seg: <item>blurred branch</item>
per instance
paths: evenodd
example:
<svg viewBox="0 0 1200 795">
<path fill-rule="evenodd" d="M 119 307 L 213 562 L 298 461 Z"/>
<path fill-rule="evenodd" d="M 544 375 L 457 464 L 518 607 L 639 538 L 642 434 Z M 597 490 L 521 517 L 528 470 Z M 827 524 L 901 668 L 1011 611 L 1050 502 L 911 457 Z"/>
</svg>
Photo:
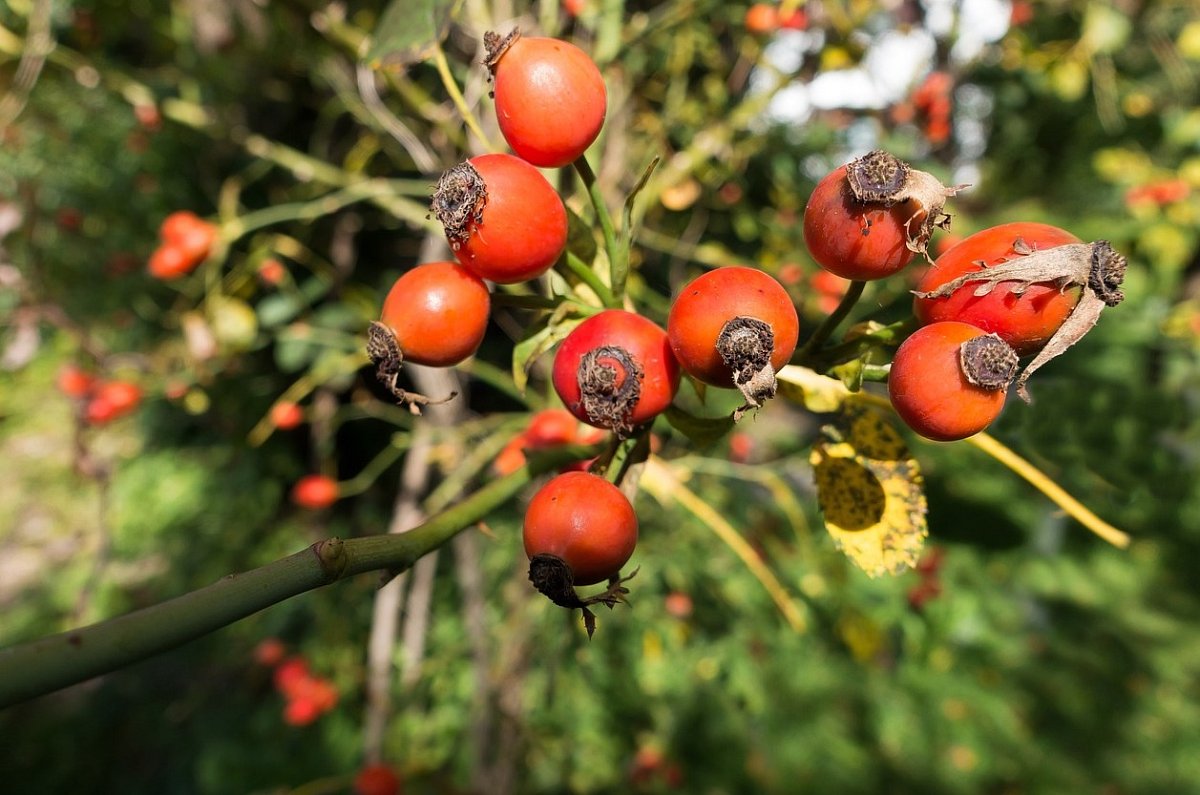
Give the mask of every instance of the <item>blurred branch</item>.
<svg viewBox="0 0 1200 795">
<path fill-rule="evenodd" d="M 34 0 L 28 22 L 28 27 L 19 63 L 7 93 L 0 100 L 0 136 L 22 112 L 45 64 L 47 55 L 54 49 L 54 43 L 51 31 L 51 19 L 52 3 L 48 0 Z"/>
<path fill-rule="evenodd" d="M 600 447 L 574 445 L 534 454 L 525 467 L 485 485 L 453 507 L 443 511 L 409 533 L 348 539 L 329 538 L 280 560 L 246 572 L 230 575 L 211 585 L 170 600 L 110 620 L 0 650 L 0 709 L 117 669 L 188 642 L 294 596 L 370 571 L 401 572 L 506 502 L 538 475 L 553 471 L 564 464 L 596 455 Z"/>
</svg>

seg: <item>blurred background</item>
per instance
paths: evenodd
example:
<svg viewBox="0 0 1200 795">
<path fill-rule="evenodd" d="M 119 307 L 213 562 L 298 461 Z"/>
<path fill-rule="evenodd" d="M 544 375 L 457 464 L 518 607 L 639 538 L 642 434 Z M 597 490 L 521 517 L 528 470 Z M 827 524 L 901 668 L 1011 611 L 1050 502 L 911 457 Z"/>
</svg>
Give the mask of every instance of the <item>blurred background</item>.
<svg viewBox="0 0 1200 795">
<path fill-rule="evenodd" d="M 9 645 L 150 605 L 337 535 L 350 538 L 409 525 L 495 476 L 497 458 L 537 409 L 555 405 L 546 356 L 532 357 L 525 391 L 513 384 L 512 363 L 545 346 L 530 312 L 500 307 L 480 355 L 454 372 L 410 370 L 421 391 L 458 390 L 466 396 L 418 421 L 390 403 L 366 367 L 362 336 L 394 278 L 417 262 L 448 255 L 425 212 L 438 173 L 485 147 L 447 94 L 451 79 L 493 143 L 499 140 L 481 59 L 482 32 L 512 28 L 574 39 L 599 62 L 609 87 L 608 123 L 589 156 L 615 208 L 654 155 L 664 158 L 644 192 L 631 295 L 642 312 L 662 322 L 673 290 L 705 268 L 744 262 L 771 272 L 794 293 L 806 335 L 835 304 L 845 284 L 821 274 L 804 249 L 800 221 L 812 185 L 832 167 L 882 147 L 951 183 L 968 182 L 934 248 L 1002 221 L 1045 221 L 1128 254 L 1127 301 L 1032 381 L 1035 404 L 1011 403 L 991 432 L 1135 540 L 1125 551 L 1106 545 L 995 460 L 968 446 L 910 442 L 924 473 L 930 535 L 918 570 L 871 579 L 836 549 L 818 514 L 808 452 L 822 419 L 779 400 L 706 447 L 656 427 L 673 486 L 638 494 L 641 534 L 630 606 L 602 612 L 595 640 L 527 585 L 518 501 L 400 578 L 383 601 L 371 575 L 293 599 L 198 641 L 103 678 L 0 712 L 0 780 L 22 793 L 345 793 L 365 759 L 393 765 L 411 793 L 821 792 L 1086 793 L 1190 792 L 1200 787 L 1200 489 L 1196 488 L 1200 430 L 1200 20 L 1195 2 L 1119 0 L 731 3 L 726 0 L 490 0 L 321 3 L 314 0 L 7 0 L 0 10 L 0 646 Z M 186 209 L 219 229 L 210 257 L 192 274 L 167 281 L 146 271 L 164 218 Z M 869 289 L 851 321 L 904 319 L 920 262 Z M 724 539 L 726 521 L 780 585 L 787 611 Z M 338 482 L 335 504 L 292 491 L 314 473 Z M 587 198 L 568 171 L 555 178 L 570 208 L 586 217 Z M 711 414 L 737 402 L 709 392 Z"/>
</svg>

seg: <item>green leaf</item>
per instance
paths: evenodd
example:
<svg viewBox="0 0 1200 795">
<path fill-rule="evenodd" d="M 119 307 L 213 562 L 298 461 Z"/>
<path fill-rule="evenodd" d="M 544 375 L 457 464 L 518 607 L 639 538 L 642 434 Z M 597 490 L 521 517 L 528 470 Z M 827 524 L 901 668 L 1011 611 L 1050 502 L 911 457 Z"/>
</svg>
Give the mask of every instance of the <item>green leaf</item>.
<svg viewBox="0 0 1200 795">
<path fill-rule="evenodd" d="M 264 328 L 270 329 L 280 326 L 294 319 L 305 307 L 305 301 L 295 294 L 275 294 L 266 297 L 257 304 L 257 315 L 259 324 Z"/>
<path fill-rule="evenodd" d="M 665 418 L 673 428 L 685 435 L 692 444 L 701 449 L 712 445 L 726 435 L 734 426 L 733 416 L 712 417 L 698 417 L 673 405 L 668 407 L 664 414 Z"/>
<path fill-rule="evenodd" d="M 366 56 L 366 62 L 373 69 L 389 68 L 397 69 L 426 60 L 433 55 L 438 44 L 446 38 L 452 19 L 461 4 L 461 0 L 392 0 L 381 16 L 371 39 L 371 45 Z"/>
</svg>

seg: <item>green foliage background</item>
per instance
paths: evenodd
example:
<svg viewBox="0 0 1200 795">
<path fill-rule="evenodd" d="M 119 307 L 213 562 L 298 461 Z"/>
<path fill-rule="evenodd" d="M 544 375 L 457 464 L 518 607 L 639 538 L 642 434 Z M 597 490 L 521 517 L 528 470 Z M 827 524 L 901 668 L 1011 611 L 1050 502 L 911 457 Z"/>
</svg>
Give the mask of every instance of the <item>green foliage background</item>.
<svg viewBox="0 0 1200 795">
<path fill-rule="evenodd" d="M 992 432 L 1136 540 L 1124 552 L 1104 545 L 996 462 L 968 446 L 913 443 L 926 475 L 932 545 L 944 551 L 940 595 L 918 610 L 907 600 L 917 574 L 871 581 L 835 550 L 820 524 L 806 452 L 820 420 L 778 401 L 738 428 L 752 440 L 751 466 L 731 462 L 728 439 L 698 451 L 664 425 L 662 455 L 745 536 L 801 605 L 808 626 L 792 632 L 758 581 L 711 530 L 675 505 L 637 496 L 642 528 L 631 607 L 603 613 L 595 640 L 527 586 L 517 504 L 470 532 L 482 576 L 484 633 L 467 631 L 462 555 L 439 555 L 423 660 L 397 684 L 383 751 L 416 792 L 943 792 L 947 793 L 1188 792 L 1200 786 L 1199 554 L 1200 346 L 1200 29 L 1192 2 L 1017 2 L 1033 15 L 966 64 L 948 60 L 954 34 L 938 39 L 937 62 L 956 79 L 956 129 L 973 120 L 982 131 L 978 186 L 953 202 L 955 235 L 1013 219 L 1051 222 L 1130 254 L 1127 301 L 1032 382 L 1035 405 L 1010 405 Z M 0 10 L 0 86 L 23 103 L 0 148 L 0 205 L 22 219 L 1 243 L 0 368 L 0 645 L 18 642 L 148 605 L 292 552 L 317 539 L 385 531 L 414 421 L 385 403 L 358 350 L 388 286 L 429 244 L 424 205 L 436 172 L 421 168 L 355 88 L 362 42 L 383 14 L 383 4 L 12 1 Z M 870 141 L 948 179 L 972 157 L 961 134 L 938 145 L 892 110 L 815 112 L 803 125 L 770 124 L 750 69 L 783 85 L 859 61 L 871 35 L 920 23 L 921 3 L 809 2 L 807 35 L 804 61 L 793 74 L 773 73 L 742 24 L 746 6 L 713 0 L 586 3 L 578 19 L 556 6 L 468 1 L 459 6 L 444 52 L 493 139 L 498 140 L 474 46 L 481 30 L 511 23 L 576 37 L 606 69 L 611 113 L 592 160 L 615 200 L 656 153 L 666 159 L 647 191 L 633 296 L 648 316 L 663 319 L 671 290 L 706 266 L 749 261 L 790 280 L 808 331 L 819 321 L 798 219 L 815 180 Z M 362 760 L 366 642 L 377 581 L 367 577 L 284 603 L 188 646 L 78 687 L 0 712 L 0 778 L 27 792 L 344 792 Z M 518 413 L 550 402 L 543 363 L 534 367 L 528 396 L 514 395 L 504 376 L 528 314 L 504 309 L 470 374 L 471 422 L 439 434 L 438 479 L 486 480 L 486 461 L 523 423 Z M 383 102 L 444 169 L 474 147 L 430 60 L 378 76 Z M 157 283 L 142 272 L 162 217 L 184 207 L 221 222 L 228 248 L 183 282 Z M 254 646 L 276 636 L 339 687 L 339 705 L 308 727 L 291 727 Z M 140 382 L 149 398 L 134 417 L 89 430 L 53 382 L 67 361 Z M 315 515 L 289 505 L 286 490 L 310 470 L 337 475 L 362 491 Z M 30 87 L 17 73 L 24 38 L 46 7 L 56 48 Z M 872 286 L 853 319 L 897 320 L 909 311 L 904 278 Z M 262 420 L 272 403 L 297 383 L 311 423 L 262 438 Z M 332 208 L 312 203 L 364 177 L 388 180 L 386 194 Z M 1129 190 L 1172 179 L 1189 186 L 1183 197 L 1163 205 L 1129 200 Z M 285 263 L 287 280 L 273 289 L 254 277 L 265 257 Z M 201 326 L 216 348 L 201 356 L 184 331 Z M 585 197 L 564 177 L 569 206 L 586 217 Z M 138 122 L 133 105 L 157 106 L 159 123 Z"/>
</svg>

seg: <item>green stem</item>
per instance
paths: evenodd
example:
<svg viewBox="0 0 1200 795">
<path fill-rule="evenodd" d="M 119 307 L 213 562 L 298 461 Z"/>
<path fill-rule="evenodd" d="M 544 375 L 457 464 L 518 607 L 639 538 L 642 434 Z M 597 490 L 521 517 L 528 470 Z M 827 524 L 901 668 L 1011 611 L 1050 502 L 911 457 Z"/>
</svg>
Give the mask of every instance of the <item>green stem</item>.
<svg viewBox="0 0 1200 795">
<path fill-rule="evenodd" d="M 601 300 L 605 307 L 615 308 L 620 306 L 609 287 L 601 280 L 599 276 L 590 266 L 568 249 L 560 262 L 572 273 L 592 289 Z"/>
<path fill-rule="evenodd" d="M 0 650 L 0 709 L 114 670 L 191 641 L 294 596 L 366 572 L 382 570 L 399 573 L 508 501 L 535 477 L 567 463 L 595 455 L 595 447 L 572 445 L 531 456 L 527 466 L 490 483 L 408 533 L 379 535 L 345 540 L 331 537 L 300 552 L 251 571 L 228 576 L 211 585 L 173 599 L 107 621 Z"/>
<path fill-rule="evenodd" d="M 434 53 L 434 62 L 444 87 L 460 113 L 466 125 L 479 140 L 488 152 L 492 152 L 496 149 L 484 133 L 477 119 L 463 96 L 451 71 L 443 49 L 440 43 L 435 40 Z"/>
<path fill-rule="evenodd" d="M 850 283 L 847 291 L 836 308 L 818 327 L 802 348 L 798 350 L 793 357 L 793 361 L 802 362 L 817 352 L 850 312 L 861 296 L 867 283 L 861 280 L 855 280 Z"/>
<path fill-rule="evenodd" d="M 628 252 L 623 250 L 618 244 L 615 227 L 596 177 L 584 154 L 572 163 L 586 188 L 600 225 L 610 266 L 610 276 L 613 305 L 618 307 L 623 300 L 628 267 Z"/>
<path fill-rule="evenodd" d="M 609 482 L 619 486 L 628 472 L 629 468 L 634 464 L 645 460 L 649 452 L 649 429 L 645 429 L 629 438 L 617 441 L 612 449 L 609 459 L 605 465 L 604 476 Z"/>
</svg>

